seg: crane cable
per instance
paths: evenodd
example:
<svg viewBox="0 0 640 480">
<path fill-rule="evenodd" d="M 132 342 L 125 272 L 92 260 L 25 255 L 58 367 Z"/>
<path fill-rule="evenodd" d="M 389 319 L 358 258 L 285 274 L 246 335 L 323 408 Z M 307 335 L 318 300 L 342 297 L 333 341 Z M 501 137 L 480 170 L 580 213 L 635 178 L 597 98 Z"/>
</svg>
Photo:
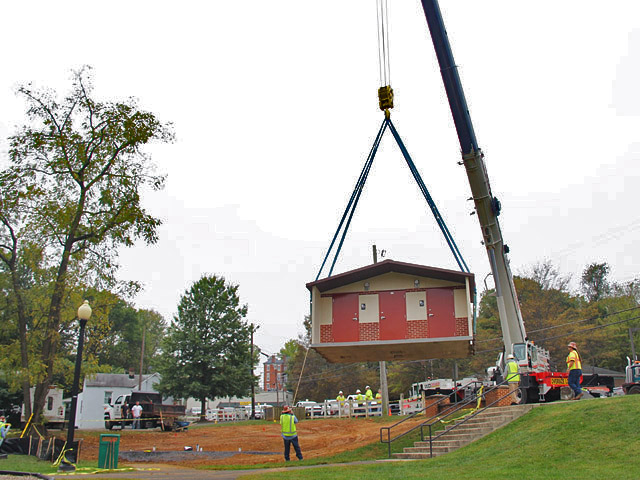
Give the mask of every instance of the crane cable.
<svg viewBox="0 0 640 480">
<path fill-rule="evenodd" d="M 388 24 L 388 5 L 387 0 L 377 0 L 377 16 L 378 52 L 380 79 L 380 87 L 391 85 L 390 74 L 389 49 Z"/>
</svg>

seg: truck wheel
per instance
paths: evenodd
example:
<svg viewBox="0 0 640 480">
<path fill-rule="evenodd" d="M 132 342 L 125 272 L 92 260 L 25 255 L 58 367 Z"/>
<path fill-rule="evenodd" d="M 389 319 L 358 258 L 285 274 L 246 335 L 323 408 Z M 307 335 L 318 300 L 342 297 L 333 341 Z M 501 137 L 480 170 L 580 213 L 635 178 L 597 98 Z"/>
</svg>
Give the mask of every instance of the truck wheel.
<svg viewBox="0 0 640 480">
<path fill-rule="evenodd" d="M 525 387 L 519 387 L 515 394 L 516 398 L 516 404 L 523 405 L 529 403 L 528 398 L 528 389 Z"/>
<path fill-rule="evenodd" d="M 628 389 L 628 394 L 640 394 L 640 385 L 635 385 Z"/>
<path fill-rule="evenodd" d="M 109 417 L 105 417 L 105 429 L 110 430 L 112 430 L 114 426 L 113 422 L 111 422 Z"/>
<path fill-rule="evenodd" d="M 142 422 L 142 428 L 149 429 L 151 429 L 155 427 L 156 425 L 154 421 L 150 420 L 148 421 L 146 421 Z"/>
</svg>

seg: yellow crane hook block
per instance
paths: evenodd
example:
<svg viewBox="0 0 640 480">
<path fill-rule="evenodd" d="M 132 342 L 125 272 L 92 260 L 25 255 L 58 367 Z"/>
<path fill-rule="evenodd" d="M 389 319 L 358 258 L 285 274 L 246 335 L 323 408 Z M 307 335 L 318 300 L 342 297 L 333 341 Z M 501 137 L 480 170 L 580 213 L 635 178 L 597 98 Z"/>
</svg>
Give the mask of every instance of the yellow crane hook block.
<svg viewBox="0 0 640 480">
<path fill-rule="evenodd" d="M 380 109 L 384 111 L 386 116 L 390 115 L 389 114 L 388 110 L 393 108 L 394 104 L 393 103 L 394 93 L 393 95 L 393 90 L 389 85 L 385 85 L 387 86 L 380 87 L 378 91 L 379 103 Z"/>
</svg>

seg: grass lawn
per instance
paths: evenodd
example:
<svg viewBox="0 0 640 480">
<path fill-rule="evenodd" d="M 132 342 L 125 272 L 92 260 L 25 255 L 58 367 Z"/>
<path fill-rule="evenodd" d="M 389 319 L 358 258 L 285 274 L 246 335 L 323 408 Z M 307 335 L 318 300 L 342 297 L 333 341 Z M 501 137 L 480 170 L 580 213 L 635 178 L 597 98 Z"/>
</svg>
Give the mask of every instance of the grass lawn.
<svg viewBox="0 0 640 480">
<path fill-rule="evenodd" d="M 57 470 L 57 468 L 52 466 L 51 462 L 37 459 L 35 456 L 21 455 L 14 455 L 10 454 L 7 459 L 0 460 L 0 471 L 16 471 L 46 474 L 54 474 Z M 97 461 L 91 462 L 80 461 L 77 468 L 97 468 Z"/>
<path fill-rule="evenodd" d="M 503 428 L 466 447 L 441 457 L 427 460 L 402 462 L 378 462 L 374 464 L 354 465 L 251 475 L 242 479 L 294 479 L 302 476 L 306 479 L 381 478 L 392 480 L 457 478 L 455 480 L 520 478 L 525 479 L 564 479 L 568 478 L 615 479 L 640 479 L 640 394 L 621 397 L 552 404 L 540 407 Z M 363 453 L 355 456 L 359 460 L 366 460 Z M 370 449 L 379 451 L 378 446 L 373 445 Z"/>
</svg>

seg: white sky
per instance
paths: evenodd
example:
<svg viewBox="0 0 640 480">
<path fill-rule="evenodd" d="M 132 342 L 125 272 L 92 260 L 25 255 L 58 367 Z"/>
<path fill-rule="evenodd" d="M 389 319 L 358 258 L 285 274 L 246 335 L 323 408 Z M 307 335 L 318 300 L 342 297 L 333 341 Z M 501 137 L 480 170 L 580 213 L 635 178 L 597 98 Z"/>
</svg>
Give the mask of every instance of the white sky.
<svg viewBox="0 0 640 480">
<path fill-rule="evenodd" d="M 161 1 L 23 1 L 1 3 L 0 137 L 6 138 L 23 119 L 25 103 L 14 94 L 16 85 L 30 81 L 66 92 L 70 70 L 87 63 L 94 67 L 95 95 L 108 100 L 136 96 L 142 107 L 175 124 L 177 143 L 152 147 L 153 159 L 168 177 L 166 190 L 144 196 L 149 211 L 164 220 L 157 246 L 123 250 L 121 278 L 139 280 L 146 286 L 136 305 L 157 310 L 171 320 L 181 294 L 204 273 L 216 273 L 240 285 L 241 300 L 249 305 L 249 319 L 261 326 L 255 341 L 266 353 L 276 353 L 287 339 L 297 337 L 309 308 L 305 284 L 314 279 L 383 117 L 377 106 L 378 71 L 375 0 L 175 2 Z M 639 275 L 640 211 L 637 207 L 640 184 L 640 3 L 636 0 L 592 1 L 441 0 L 441 7 L 480 145 L 484 150 L 493 191 L 502 201 L 501 225 L 515 273 L 547 258 L 576 282 L 589 262 L 609 262 L 614 280 L 627 281 Z M 397 96 L 392 118 L 480 286 L 489 269 L 476 217 L 471 217 L 470 191 L 463 167 L 458 166 L 459 146 L 419 0 L 390 0 L 391 84 Z M 373 242 L 395 260 L 455 269 L 456 265 L 391 136 L 387 134 L 376 159 L 335 273 L 370 264 Z"/>
</svg>

